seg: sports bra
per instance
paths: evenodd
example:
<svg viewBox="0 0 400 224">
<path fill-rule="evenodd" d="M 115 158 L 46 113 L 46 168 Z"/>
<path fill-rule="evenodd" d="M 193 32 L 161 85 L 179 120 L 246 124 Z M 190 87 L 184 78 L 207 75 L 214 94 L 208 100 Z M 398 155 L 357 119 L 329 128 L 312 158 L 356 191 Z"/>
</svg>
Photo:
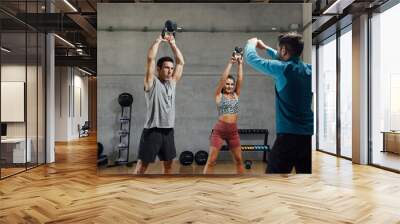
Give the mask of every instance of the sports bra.
<svg viewBox="0 0 400 224">
<path fill-rule="evenodd" d="M 238 114 L 239 110 L 239 99 L 229 99 L 223 96 L 225 95 L 223 94 L 222 93 L 220 105 L 219 103 L 218 108 L 218 113 L 220 117 L 220 115 L 229 114 Z"/>
</svg>

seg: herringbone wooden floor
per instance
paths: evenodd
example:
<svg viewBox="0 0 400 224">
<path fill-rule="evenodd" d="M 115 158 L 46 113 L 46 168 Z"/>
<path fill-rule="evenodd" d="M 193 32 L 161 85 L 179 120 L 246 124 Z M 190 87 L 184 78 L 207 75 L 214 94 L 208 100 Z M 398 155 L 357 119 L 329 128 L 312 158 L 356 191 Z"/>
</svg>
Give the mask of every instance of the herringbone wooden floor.
<svg viewBox="0 0 400 224">
<path fill-rule="evenodd" d="M 4 180 L 0 181 L 0 223 L 210 223 L 374 223 L 400 223 L 400 175 L 367 166 L 352 165 L 350 161 L 340 159 L 317 152 L 313 154 L 313 175 L 292 175 L 288 176 L 270 175 L 263 177 L 231 177 L 227 178 L 193 177 L 146 177 L 122 176 L 101 177 L 96 174 L 96 146 L 94 138 L 86 138 L 80 141 L 57 145 L 57 163 L 43 166 Z"/>
<path fill-rule="evenodd" d="M 178 160 L 173 161 L 172 167 L 171 174 L 190 175 L 202 175 L 203 173 L 204 165 L 198 165 L 194 162 L 189 166 L 182 166 Z M 98 169 L 98 174 L 102 176 L 106 175 L 125 174 L 133 174 L 136 167 L 136 162 L 131 167 L 123 165 L 119 166 L 111 167 L 104 166 Z M 223 175 L 225 176 L 232 175 L 236 175 L 236 169 L 235 165 L 233 161 L 218 161 L 214 169 L 213 174 Z M 256 161 L 252 159 L 252 164 L 251 169 L 245 169 L 243 174 L 254 175 L 264 175 L 267 165 L 268 164 L 260 160 Z M 154 162 L 156 163 L 151 163 L 146 171 L 146 174 L 163 174 L 163 164 L 159 161 Z"/>
</svg>

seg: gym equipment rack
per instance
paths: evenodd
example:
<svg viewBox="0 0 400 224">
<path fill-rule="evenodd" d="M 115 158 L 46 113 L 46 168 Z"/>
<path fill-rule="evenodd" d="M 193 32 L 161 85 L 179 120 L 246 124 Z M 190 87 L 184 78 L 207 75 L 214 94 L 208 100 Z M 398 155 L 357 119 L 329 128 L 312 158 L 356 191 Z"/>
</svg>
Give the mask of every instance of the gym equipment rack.
<svg viewBox="0 0 400 224">
<path fill-rule="evenodd" d="M 120 124 L 120 128 L 118 132 L 119 138 L 119 144 L 117 145 L 118 151 L 118 158 L 115 162 L 115 166 L 120 165 L 125 165 L 130 166 L 134 162 L 129 162 L 129 155 L 130 139 L 131 127 L 131 123 L 132 105 L 126 106 L 122 106 L 121 104 L 121 115 L 119 119 Z M 127 150 L 126 157 L 127 158 L 122 158 L 121 155 L 123 151 L 124 151 Z"/>
<path fill-rule="evenodd" d="M 270 146 L 268 144 L 268 137 L 269 133 L 268 129 L 238 129 L 238 133 L 241 134 L 264 134 L 264 144 L 262 145 L 259 144 L 255 145 L 251 145 L 247 144 L 245 145 L 241 145 L 241 149 L 242 151 L 251 152 L 251 151 L 258 152 L 262 151 L 263 153 L 263 162 L 267 162 L 267 152 L 271 151 L 270 150 Z M 223 145 L 225 146 L 222 146 L 221 151 L 228 151 L 229 149 L 227 145 Z"/>
</svg>

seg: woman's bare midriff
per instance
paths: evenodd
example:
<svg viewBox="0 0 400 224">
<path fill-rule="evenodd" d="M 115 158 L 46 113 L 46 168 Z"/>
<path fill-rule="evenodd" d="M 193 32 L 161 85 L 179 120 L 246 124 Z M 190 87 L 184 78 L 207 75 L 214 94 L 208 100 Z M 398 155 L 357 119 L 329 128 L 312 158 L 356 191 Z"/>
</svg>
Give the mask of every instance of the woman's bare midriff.
<svg viewBox="0 0 400 224">
<path fill-rule="evenodd" d="M 226 114 L 219 116 L 218 120 L 228 123 L 236 123 L 238 119 L 238 115 L 236 114 Z"/>
</svg>

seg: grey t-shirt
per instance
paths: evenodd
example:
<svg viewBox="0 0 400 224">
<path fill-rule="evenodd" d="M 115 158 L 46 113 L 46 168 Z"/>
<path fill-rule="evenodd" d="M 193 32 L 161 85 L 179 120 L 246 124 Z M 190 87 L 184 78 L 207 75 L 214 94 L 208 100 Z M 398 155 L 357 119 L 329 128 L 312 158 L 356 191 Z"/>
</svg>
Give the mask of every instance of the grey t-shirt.
<svg viewBox="0 0 400 224">
<path fill-rule="evenodd" d="M 147 108 L 146 120 L 145 121 L 144 128 L 151 128 L 155 127 L 160 128 L 173 128 L 175 120 L 175 99 L 176 81 L 168 81 L 162 82 L 155 76 L 152 87 L 147 91 L 145 91 L 145 95 Z"/>
</svg>

